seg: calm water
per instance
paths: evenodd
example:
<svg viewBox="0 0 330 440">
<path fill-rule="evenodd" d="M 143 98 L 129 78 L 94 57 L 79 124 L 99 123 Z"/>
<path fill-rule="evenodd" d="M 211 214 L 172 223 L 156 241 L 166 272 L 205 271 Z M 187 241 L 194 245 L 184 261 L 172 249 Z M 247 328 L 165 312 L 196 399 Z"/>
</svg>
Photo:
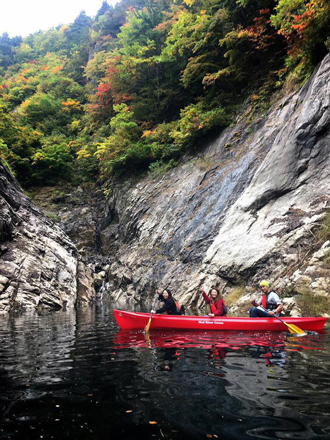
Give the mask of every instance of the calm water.
<svg viewBox="0 0 330 440">
<path fill-rule="evenodd" d="M 191 332 L 152 332 L 147 340 L 142 332 L 121 332 L 115 323 L 111 305 L 105 302 L 85 310 L 62 311 L 41 316 L 34 314 L 0 317 L 0 438 L 25 439 L 167 439 L 315 439 L 330 439 L 330 405 L 329 398 L 330 376 L 330 343 L 329 332 L 292 339 L 287 333 Z"/>
</svg>

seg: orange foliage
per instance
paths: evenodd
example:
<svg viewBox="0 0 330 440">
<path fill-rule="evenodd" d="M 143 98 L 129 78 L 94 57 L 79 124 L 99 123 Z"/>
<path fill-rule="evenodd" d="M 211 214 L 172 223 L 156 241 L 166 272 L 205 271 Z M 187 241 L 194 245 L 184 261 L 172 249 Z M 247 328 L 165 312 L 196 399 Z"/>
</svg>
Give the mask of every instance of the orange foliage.
<svg viewBox="0 0 330 440">
<path fill-rule="evenodd" d="M 80 102 L 74 100 L 70 98 L 66 101 L 61 102 L 62 106 L 67 110 L 79 110 L 81 106 L 80 107 Z"/>
<path fill-rule="evenodd" d="M 52 68 L 51 71 L 53 74 L 58 74 L 63 68 L 63 66 L 56 66 Z"/>
<path fill-rule="evenodd" d="M 290 44 L 289 53 L 290 54 L 298 53 L 300 48 L 301 44 L 306 41 L 306 30 L 309 28 L 317 13 L 321 13 L 324 12 L 324 8 L 320 6 L 322 2 L 317 1 L 313 0 L 312 2 L 306 4 L 306 11 L 299 15 L 292 15 L 291 17 L 293 20 L 291 26 L 279 29 L 278 33 L 284 36 L 289 43 Z M 292 46 L 296 45 L 296 47 Z"/>
</svg>

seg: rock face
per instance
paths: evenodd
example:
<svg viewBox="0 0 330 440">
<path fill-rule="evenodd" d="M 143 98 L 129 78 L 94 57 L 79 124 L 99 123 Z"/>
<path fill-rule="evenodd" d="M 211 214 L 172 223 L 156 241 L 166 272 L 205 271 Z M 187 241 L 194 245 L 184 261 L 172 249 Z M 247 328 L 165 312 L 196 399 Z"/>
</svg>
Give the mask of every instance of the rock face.
<svg viewBox="0 0 330 440">
<path fill-rule="evenodd" d="M 99 252 L 99 236 L 98 231 L 107 220 L 103 218 L 104 214 L 104 194 L 100 188 L 96 188 L 92 185 L 88 188 L 75 187 L 67 184 L 55 187 L 45 187 L 34 189 L 31 188 L 33 202 L 47 215 L 55 219 L 56 221 L 77 247 L 79 253 L 87 259 L 93 261 Z"/>
<path fill-rule="evenodd" d="M 107 201 L 104 218 L 110 219 L 100 229 L 100 245 L 111 265 L 107 288 L 113 298 L 122 301 L 138 300 L 150 296 L 155 286 L 172 288 L 177 298 L 188 304 L 200 303 L 198 290 L 202 283 L 222 285 L 227 293 L 236 285 L 253 286 L 261 278 L 270 278 L 281 291 L 289 285 L 293 293 L 302 281 L 307 288 L 324 294 L 330 286 L 329 264 L 323 263 L 329 254 L 329 244 L 320 250 L 321 245 L 315 237 L 315 231 L 330 204 L 330 56 L 327 56 L 309 81 L 300 91 L 278 102 L 264 117 L 249 125 L 243 116 L 234 127 L 226 130 L 196 158 L 187 158 L 184 163 L 162 177 L 112 185 L 111 197 Z"/>
<path fill-rule="evenodd" d="M 43 215 L 22 192 L 18 184 L 4 165 L 0 163 L 0 307 L 0 313 L 10 311 L 13 307 L 30 308 L 43 307 L 60 308 L 65 306 L 70 307 L 77 303 L 86 303 L 95 297 L 91 272 L 81 260 L 74 245 L 66 235 L 54 222 Z"/>
</svg>

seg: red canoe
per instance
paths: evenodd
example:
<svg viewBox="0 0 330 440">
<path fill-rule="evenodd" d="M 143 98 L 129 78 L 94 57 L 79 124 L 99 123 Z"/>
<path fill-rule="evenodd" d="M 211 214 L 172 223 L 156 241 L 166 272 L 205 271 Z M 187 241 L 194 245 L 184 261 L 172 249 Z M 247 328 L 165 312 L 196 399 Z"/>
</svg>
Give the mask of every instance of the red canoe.
<svg viewBox="0 0 330 440">
<path fill-rule="evenodd" d="M 158 315 L 154 314 L 152 318 L 150 329 L 201 330 L 223 330 L 246 331 L 285 331 L 289 328 L 275 318 L 260 318 L 238 317 L 218 317 L 210 318 L 206 316 Z M 114 309 L 115 318 L 120 328 L 125 329 L 144 329 L 148 322 L 150 315 L 149 313 L 140 313 L 123 311 Z M 318 331 L 323 329 L 326 321 L 326 317 L 306 317 L 302 318 L 282 318 L 286 323 L 295 325 L 304 330 L 311 330 Z"/>
</svg>

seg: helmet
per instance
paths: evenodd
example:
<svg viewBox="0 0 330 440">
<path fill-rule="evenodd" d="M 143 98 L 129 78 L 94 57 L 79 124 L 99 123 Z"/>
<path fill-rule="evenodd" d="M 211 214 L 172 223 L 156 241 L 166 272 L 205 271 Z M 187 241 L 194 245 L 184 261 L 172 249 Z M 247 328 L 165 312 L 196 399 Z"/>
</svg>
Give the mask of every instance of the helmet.
<svg viewBox="0 0 330 440">
<path fill-rule="evenodd" d="M 259 284 L 260 287 L 264 286 L 269 287 L 269 282 L 266 280 L 262 280 Z"/>
</svg>

